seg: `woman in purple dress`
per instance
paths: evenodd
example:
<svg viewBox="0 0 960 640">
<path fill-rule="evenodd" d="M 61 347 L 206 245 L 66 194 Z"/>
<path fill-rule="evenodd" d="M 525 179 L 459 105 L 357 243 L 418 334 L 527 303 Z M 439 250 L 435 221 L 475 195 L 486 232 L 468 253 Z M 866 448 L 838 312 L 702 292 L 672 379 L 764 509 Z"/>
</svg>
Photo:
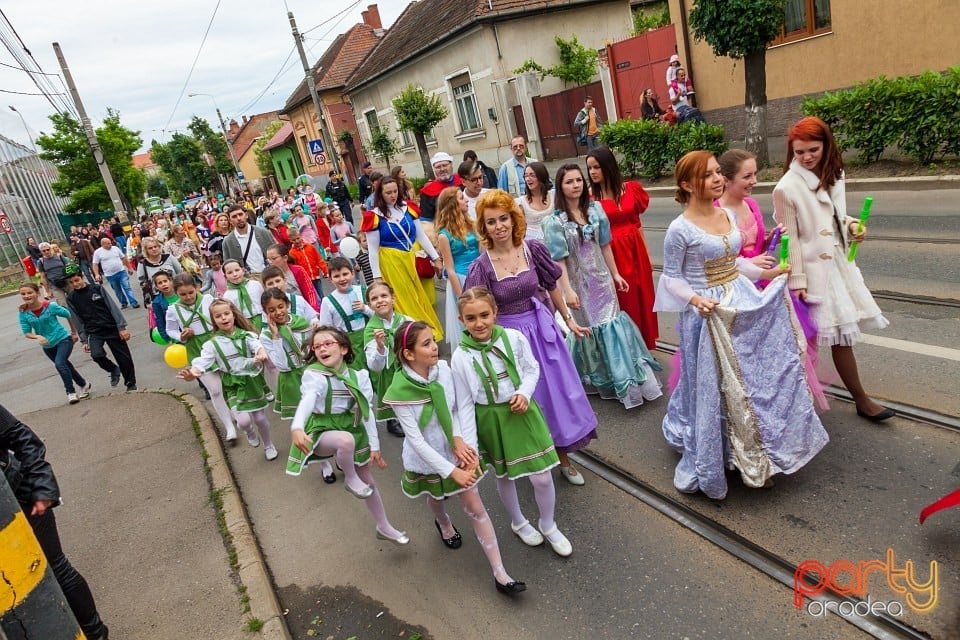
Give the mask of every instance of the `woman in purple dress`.
<svg viewBox="0 0 960 640">
<path fill-rule="evenodd" d="M 596 437 L 597 418 L 588 400 L 567 347 L 551 312 L 537 298 L 538 289 L 545 289 L 572 333 L 581 338 L 590 332 L 576 323 L 556 285 L 562 270 L 551 258 L 547 247 L 537 239 L 524 241 L 525 229 L 523 214 L 508 193 L 496 188 L 483 194 L 476 203 L 477 232 L 484 249 L 470 268 L 463 287 L 483 286 L 491 291 L 499 307 L 498 324 L 520 331 L 530 343 L 534 355 L 542 367 L 540 377 L 533 396 L 541 406 L 559 455 L 562 475 L 574 485 L 584 485 L 584 478 L 571 465 L 567 454 L 583 447 Z"/>
</svg>

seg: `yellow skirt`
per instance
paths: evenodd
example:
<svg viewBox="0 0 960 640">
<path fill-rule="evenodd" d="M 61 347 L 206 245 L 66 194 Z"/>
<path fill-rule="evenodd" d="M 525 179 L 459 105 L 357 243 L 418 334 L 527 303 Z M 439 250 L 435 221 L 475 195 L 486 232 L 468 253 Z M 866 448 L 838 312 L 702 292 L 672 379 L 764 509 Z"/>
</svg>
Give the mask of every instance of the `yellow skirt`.
<svg viewBox="0 0 960 640">
<path fill-rule="evenodd" d="M 379 260 L 382 277 L 394 290 L 396 299 L 395 310 L 415 320 L 424 321 L 434 328 L 434 338 L 439 342 L 443 336 L 440 322 L 433 304 L 431 304 L 421 280 L 416 273 L 414 252 L 381 247 L 379 251 Z"/>
</svg>

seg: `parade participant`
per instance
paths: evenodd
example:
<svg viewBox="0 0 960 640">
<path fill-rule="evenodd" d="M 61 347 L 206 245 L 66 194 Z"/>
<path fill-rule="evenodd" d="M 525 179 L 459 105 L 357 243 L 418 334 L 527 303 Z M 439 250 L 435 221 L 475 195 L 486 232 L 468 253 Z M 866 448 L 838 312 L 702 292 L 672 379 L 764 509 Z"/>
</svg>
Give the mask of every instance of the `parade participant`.
<svg viewBox="0 0 960 640">
<path fill-rule="evenodd" d="M 315 247 L 304 242 L 299 231 L 290 229 L 289 238 L 291 243 L 290 254 L 296 263 L 306 270 L 315 291 L 318 302 L 323 299 L 322 278 L 328 276 L 328 266 Z"/>
<path fill-rule="evenodd" d="M 392 406 L 405 434 L 402 456 L 404 470 L 401 481 L 401 489 L 410 499 L 425 495 L 443 544 L 452 549 L 460 548 L 463 539 L 445 511 L 443 499 L 457 495 L 493 572 L 497 591 L 511 596 L 527 589 L 525 583 L 513 579 L 504 568 L 494 528 L 480 497 L 476 483 L 484 475 L 477 450 L 476 424 L 462 424 L 458 416 L 458 402 L 449 366 L 438 359 L 438 347 L 433 337 L 432 327 L 422 321 L 403 324 L 395 335 L 394 354 L 401 366 L 385 396 L 385 401 Z"/>
<path fill-rule="evenodd" d="M 194 226 L 194 230 L 198 244 L 198 248 L 203 256 L 208 256 L 210 252 L 208 244 L 211 236 L 211 231 L 208 226 L 206 216 L 199 212 L 193 217 Z"/>
<path fill-rule="evenodd" d="M 284 290 L 297 292 L 315 309 L 319 310 L 319 302 L 312 282 L 305 268 L 296 263 L 294 258 L 290 254 L 290 248 L 284 244 L 274 244 L 267 251 L 266 255 L 269 265 L 279 268 L 284 274 L 287 284 Z"/>
<path fill-rule="evenodd" d="M 269 425 L 264 410 L 268 403 L 263 375 L 263 364 L 270 360 L 253 327 L 233 303 L 222 299 L 217 299 L 210 303 L 209 309 L 210 317 L 216 328 L 209 340 L 203 345 L 200 356 L 191 361 L 190 366 L 179 372 L 178 377 L 185 380 L 195 380 L 212 373 L 219 376 L 226 402 L 237 419 L 237 425 L 246 432 L 249 445 L 256 447 L 263 443 L 265 460 L 272 461 L 278 457 L 278 452 L 272 442 Z M 251 421 L 256 424 L 258 433 L 254 432 Z"/>
<path fill-rule="evenodd" d="M 334 456 L 344 475 L 344 486 L 347 491 L 365 502 L 376 523 L 376 538 L 402 546 L 410 543 L 406 532 L 397 530 L 388 520 L 380 493 L 375 484 L 370 467 L 370 462 L 385 470 L 387 466 L 381 455 L 375 419 L 369 403 L 373 393 L 368 372 L 348 367 L 354 355 L 349 338 L 341 331 L 332 327 L 322 327 L 313 333 L 301 386 L 301 399 L 291 424 L 292 444 L 286 470 L 289 475 L 299 476 L 305 466 L 321 458 Z"/>
<path fill-rule="evenodd" d="M 431 157 L 430 161 L 435 178 L 424 184 L 420 191 L 419 210 L 420 214 L 419 218 L 426 236 L 434 246 L 437 239 L 433 224 L 436 213 L 437 200 L 441 192 L 445 189 L 452 186 L 462 187 L 462 182 L 459 176 L 454 172 L 453 158 L 447 153 L 441 151 L 436 153 Z M 408 201 L 405 196 L 400 199 L 402 203 Z"/>
<path fill-rule="evenodd" d="M 319 321 L 321 325 L 333 326 L 348 335 L 355 356 L 350 363 L 351 368 L 360 369 L 366 368 L 364 352 L 364 329 L 368 318 L 375 314 L 364 302 L 365 297 L 362 286 L 354 285 L 354 270 L 349 261 L 342 257 L 335 257 L 329 261 L 330 278 L 335 287 L 334 291 L 325 296 L 320 306 Z"/>
<path fill-rule="evenodd" d="M 282 221 L 279 214 L 275 211 L 270 211 L 264 215 L 264 220 L 266 228 L 270 231 L 273 236 L 274 240 L 277 244 L 290 245 L 289 233 L 289 229 Z"/>
<path fill-rule="evenodd" d="M 557 212 L 543 221 L 544 241 L 551 254 L 569 278 L 565 298 L 578 324 L 590 327 L 591 335 L 582 339 L 570 338 L 568 342 L 578 372 L 583 382 L 599 392 L 602 398 L 619 400 L 628 409 L 661 396 L 660 385 L 653 370 L 661 368 L 643 344 L 643 338 L 634 322 L 618 307 L 617 292 L 628 293 L 630 286 L 619 274 L 612 250 L 610 224 L 599 204 L 590 200 L 580 167 L 575 164 L 566 164 L 558 170 L 555 182 L 560 188 Z"/>
<path fill-rule="evenodd" d="M 208 293 L 216 297 L 223 297 L 227 289 L 227 282 L 222 267 L 222 256 L 218 253 L 212 253 L 207 258 L 208 268 L 205 274 L 201 290 L 202 293 Z"/>
<path fill-rule="evenodd" d="M 44 443 L 30 428 L 15 417 L 4 407 L 0 405 L 0 467 L 27 520 L 70 609 L 85 637 L 91 640 L 107 640 L 109 633 L 98 612 L 93 596 L 85 579 L 72 565 L 63 550 L 53 509 L 62 503 L 59 487 L 51 465 L 45 459 L 46 450 Z M 8 542 L 12 530 L 6 522 L 5 553 L 24 553 L 22 548 Z M 14 591 L 5 575 L 5 587 L 10 588 L 7 605 L 19 604 L 24 596 Z M 17 614 L 7 610 L 5 619 L 16 620 L 11 626 L 16 626 L 15 633 L 23 630 L 24 621 L 17 618 Z M 43 607 L 44 615 L 52 615 L 49 605 Z M 18 635 L 9 637 L 27 637 Z"/>
<path fill-rule="evenodd" d="M 144 237 L 141 241 L 141 258 L 137 267 L 137 277 L 145 297 L 152 296 L 156 293 L 152 283 L 153 276 L 159 271 L 166 271 L 175 276 L 183 271 L 180 262 L 171 255 L 162 252 L 161 246 L 157 239 L 152 237 Z"/>
<path fill-rule="evenodd" d="M 350 236 L 354 233 L 352 222 L 345 221 L 342 211 L 335 206 L 329 215 L 329 225 L 331 237 L 331 242 L 338 247 L 343 238 Z"/>
<path fill-rule="evenodd" d="M 408 178 L 405 169 L 402 165 L 396 165 L 390 170 L 390 175 L 398 184 L 404 200 L 409 203 L 417 203 L 418 199 L 416 190 L 412 182 Z"/>
<path fill-rule="evenodd" d="M 837 372 L 856 403 L 857 415 L 873 422 L 880 422 L 895 416 L 895 411 L 874 401 L 863 388 L 852 346 L 864 339 L 860 331 L 883 328 L 889 325 L 864 282 L 860 268 L 846 256 L 852 242 L 864 242 L 866 232 L 858 229 L 858 219 L 846 214 L 845 182 L 842 157 L 828 126 L 818 118 L 806 117 L 789 129 L 788 150 L 783 176 L 774 189 L 774 219 L 783 225 L 790 238 L 788 246 L 791 270 L 788 287 L 809 304 L 818 333 L 818 345 L 829 345 Z"/>
<path fill-rule="evenodd" d="M 415 264 L 415 253 L 421 246 L 434 262 L 435 271 L 439 272 L 442 264 L 432 242 L 427 237 L 418 219 L 418 214 L 409 208 L 400 196 L 396 181 L 386 176 L 378 182 L 374 193 L 375 207 L 364 213 L 362 230 L 366 233 L 373 276 L 389 282 L 396 292 L 398 311 L 409 317 L 424 320 L 434 327 L 437 339 L 441 339 L 443 334 L 432 300 L 436 300 L 432 279 L 425 285 L 418 275 Z"/>
<path fill-rule="evenodd" d="M 445 303 L 445 335 L 452 352 L 459 343 L 462 326 L 458 319 L 457 300 L 463 291 L 462 282 L 466 277 L 470 266 L 479 255 L 480 250 L 473 223 L 469 216 L 465 193 L 456 187 L 451 187 L 441 192 L 438 202 L 436 225 L 438 232 L 437 248 L 445 266 L 447 278 Z"/>
<path fill-rule="evenodd" d="M 248 277 L 241 263 L 235 259 L 229 259 L 224 262 L 223 269 L 227 284 L 227 289 L 222 297 L 233 303 L 240 309 L 242 314 L 254 325 L 254 330 L 259 331 L 262 327 L 262 308 L 259 302 L 263 292 L 263 287 L 259 281 Z"/>
<path fill-rule="evenodd" d="M 467 215 L 471 221 L 476 221 L 476 216 L 475 206 L 477 200 L 487 189 L 483 187 L 484 179 L 484 175 L 482 167 L 478 161 L 466 160 L 458 167 L 457 174 L 462 182 L 462 191 L 467 207 Z M 439 209 L 439 199 L 438 201 L 438 211 Z"/>
<path fill-rule="evenodd" d="M 69 310 L 53 301 L 41 299 L 39 286 L 32 282 L 24 282 L 18 290 L 23 303 L 19 308 L 18 318 L 21 329 L 27 339 L 35 340 L 41 345 L 44 355 L 54 363 L 63 383 L 69 404 L 76 404 L 80 399 L 88 398 L 92 384 L 88 383 L 69 360 L 77 334 L 66 330 L 57 318 L 69 318 L 71 314 Z"/>
<path fill-rule="evenodd" d="M 527 149 L 525 137 L 519 134 L 510 140 L 512 156 L 501 165 L 498 172 L 498 188 L 507 192 L 513 199 L 525 195 L 524 172 L 528 163 L 536 161 L 533 157 L 526 157 Z"/>
<path fill-rule="evenodd" d="M 71 290 L 67 297 L 68 307 L 73 315 L 79 338 L 85 352 L 90 353 L 92 359 L 105 371 L 109 373 L 112 386 L 116 386 L 121 375 L 127 391 L 137 391 L 135 366 L 128 342 L 130 338 L 126 320 L 102 287 L 97 284 L 88 284 L 77 265 L 70 265 L 64 270 Z M 116 361 L 114 364 L 106 354 L 105 345 L 109 348 Z"/>
<path fill-rule="evenodd" d="M 694 151 L 683 156 L 676 166 L 677 199 L 686 209 L 669 226 L 665 237 L 664 270 L 658 284 L 655 311 L 680 311 L 678 327 L 682 360 L 679 384 L 670 398 L 662 429 L 667 442 L 682 456 L 675 470 L 674 485 L 681 492 L 701 491 L 713 500 L 725 498 L 727 490 L 725 466 L 737 467 L 746 486 L 755 488 L 769 485 L 775 473 L 793 473 L 805 465 L 829 440 L 814 410 L 802 361 L 806 345 L 791 306 L 785 277 L 776 277 L 790 270 L 776 267 L 767 271 L 738 256 L 741 241 L 734 215 L 712 205 L 722 194 L 724 183 L 717 160 L 707 151 Z M 774 278 L 765 291 L 759 291 L 746 275 L 753 279 Z M 774 349 L 756 348 L 762 344 L 779 345 Z"/>
<path fill-rule="evenodd" d="M 542 221 L 553 213 L 555 192 L 546 167 L 543 163 L 536 161 L 528 164 L 524 170 L 524 180 L 526 187 L 525 195 L 517 197 L 515 201 L 523 211 L 526 225 L 525 239 L 543 240 L 543 233 L 541 227 Z"/>
<path fill-rule="evenodd" d="M 174 291 L 179 299 L 168 307 L 165 319 L 165 329 L 169 339 L 184 344 L 187 350 L 187 357 L 190 362 L 199 357 L 203 346 L 211 337 L 214 326 L 210 319 L 209 308 L 213 300 L 211 296 L 199 293 L 197 285 L 190 275 L 181 273 L 173 277 Z M 200 382 L 208 394 L 215 411 L 225 430 L 225 441 L 234 444 L 237 436 L 233 418 L 225 400 L 219 376 L 213 372 L 207 372 L 201 376 Z"/>
<path fill-rule="evenodd" d="M 232 205 L 227 211 L 234 230 L 223 239 L 222 252 L 225 260 L 237 260 L 245 269 L 254 274 L 259 274 L 266 265 L 265 255 L 267 250 L 274 242 L 272 234 L 267 230 L 248 224 L 247 210 L 239 205 Z"/>
<path fill-rule="evenodd" d="M 177 302 L 178 298 L 174 289 L 173 280 L 173 274 L 163 270 L 154 273 L 152 285 L 157 292 L 151 300 L 151 306 L 156 322 L 156 327 L 159 335 L 164 342 L 170 342 L 170 338 L 166 331 L 165 320 L 167 311 L 171 305 Z"/>
<path fill-rule="evenodd" d="M 519 332 L 496 325 L 497 309 L 493 295 L 482 286 L 466 290 L 459 298 L 459 313 L 466 330 L 462 333 L 459 348 L 453 355 L 451 365 L 458 402 L 458 415 L 461 425 L 475 425 L 482 465 L 493 467 L 501 502 L 512 518 L 511 529 L 528 546 L 539 546 L 546 538 L 558 556 L 572 555 L 571 543 L 558 529 L 554 519 L 556 496 L 550 469 L 558 465 L 559 460 L 544 417 L 532 395 L 540 376 L 540 366 L 534 358 L 527 340 Z M 524 516 L 520 507 L 515 480 L 529 477 L 540 512 L 538 527 L 534 528 Z"/>
<path fill-rule="evenodd" d="M 318 327 L 321 323 L 317 322 L 318 312 L 309 304 L 303 296 L 299 295 L 299 290 L 291 288 L 288 280 L 280 268 L 273 266 L 267 266 L 261 275 L 264 291 L 270 288 L 278 288 L 286 294 L 290 307 L 289 311 L 304 318 Z M 268 314 L 264 308 L 262 326 L 265 326 L 268 320 Z"/>
<path fill-rule="evenodd" d="M 623 181 L 616 159 L 608 147 L 602 146 L 588 152 L 586 162 L 590 183 L 591 198 L 600 204 L 610 224 L 612 253 L 619 273 L 629 286 L 626 290 L 617 290 L 617 299 L 620 307 L 633 321 L 641 333 L 647 348 L 651 350 L 656 349 L 656 341 L 659 336 L 659 327 L 656 314 L 652 311 L 655 291 L 652 265 L 642 229 L 641 216 L 649 204 L 649 195 L 637 181 Z"/>
<path fill-rule="evenodd" d="M 757 167 L 755 155 L 743 149 L 732 149 L 719 156 L 718 162 L 725 180 L 724 192 L 715 204 L 735 214 L 736 220 L 742 243 L 740 256 L 747 258 L 762 268 L 770 268 L 776 263 L 776 259 L 766 254 L 767 240 L 762 213 L 757 202 L 749 196 L 757 182 Z"/>
<path fill-rule="evenodd" d="M 297 207 L 291 212 L 291 216 L 288 222 L 300 233 L 301 237 L 305 243 L 313 245 L 319 252 L 323 252 L 322 246 L 329 246 L 329 241 L 324 245 L 318 241 L 318 225 L 314 218 L 306 211 L 310 208 L 305 209 L 303 205 Z"/>
<path fill-rule="evenodd" d="M 107 280 L 113 290 L 123 310 L 131 305 L 135 308 L 140 307 L 130 286 L 129 276 L 133 274 L 133 270 L 128 261 L 125 254 L 117 247 L 113 245 L 109 237 L 102 237 L 100 241 L 100 248 L 94 252 L 92 265 L 95 281 L 102 283 L 103 279 Z"/>
<path fill-rule="evenodd" d="M 360 250 L 356 258 L 357 269 L 358 275 L 362 277 L 363 284 L 368 287 L 375 282 L 370 261 L 370 256 L 366 233 L 362 231 L 357 233 L 356 238 L 360 246 Z"/>
<path fill-rule="evenodd" d="M 400 365 L 394 356 L 392 346 L 397 329 L 404 323 L 411 319 L 395 311 L 395 296 L 392 288 L 387 282 L 377 281 L 367 288 L 368 305 L 373 309 L 374 314 L 367 323 L 363 333 L 365 358 L 377 400 L 375 409 L 377 422 L 386 422 L 387 431 L 396 437 L 403 437 L 403 430 L 396 418 L 391 407 L 382 400 L 394 377 Z"/>
<path fill-rule="evenodd" d="M 580 326 L 570 312 L 557 285 L 563 271 L 552 259 L 546 246 L 537 240 L 524 241 L 525 230 L 522 212 L 507 192 L 497 189 L 483 195 L 477 203 L 477 232 L 484 247 L 480 257 L 472 263 L 463 287 L 484 286 L 494 295 L 499 311 L 498 320 L 502 326 L 520 331 L 529 342 L 534 355 L 541 367 L 540 379 L 534 392 L 534 396 L 544 414 L 559 455 L 561 473 L 572 484 L 583 485 L 584 477 L 571 465 L 567 454 L 583 447 L 596 436 L 597 419 L 587 398 L 568 349 L 551 312 L 538 300 L 539 290 L 546 290 L 570 331 L 579 338 L 588 335 L 590 330 Z"/>
<path fill-rule="evenodd" d="M 217 213 L 213 219 L 211 232 L 207 247 L 209 253 L 216 253 L 223 254 L 222 245 L 224 240 L 230 233 L 232 229 L 232 224 L 229 217 L 226 213 Z"/>
</svg>

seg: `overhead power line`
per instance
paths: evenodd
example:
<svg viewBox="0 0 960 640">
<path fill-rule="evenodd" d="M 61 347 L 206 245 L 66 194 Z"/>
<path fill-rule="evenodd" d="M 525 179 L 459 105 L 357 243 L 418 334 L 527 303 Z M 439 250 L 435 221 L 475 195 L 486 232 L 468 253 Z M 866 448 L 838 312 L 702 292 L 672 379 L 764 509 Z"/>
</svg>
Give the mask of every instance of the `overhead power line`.
<svg viewBox="0 0 960 640">
<path fill-rule="evenodd" d="M 4 89 L 0 89 L 0 92 L 11 94 L 33 96 L 64 95 L 64 93 L 59 93 L 51 94 L 35 92 L 23 92 Z"/>
</svg>

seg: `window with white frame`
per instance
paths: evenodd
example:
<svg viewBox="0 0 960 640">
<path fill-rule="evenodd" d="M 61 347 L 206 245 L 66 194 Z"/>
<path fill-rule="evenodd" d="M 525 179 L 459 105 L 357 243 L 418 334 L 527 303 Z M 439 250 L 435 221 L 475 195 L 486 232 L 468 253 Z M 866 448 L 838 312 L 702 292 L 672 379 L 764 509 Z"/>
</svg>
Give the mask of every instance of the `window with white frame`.
<svg viewBox="0 0 960 640">
<path fill-rule="evenodd" d="M 468 73 L 463 73 L 449 80 L 450 85 L 455 105 L 460 132 L 476 131 L 482 129 L 476 98 L 473 86 Z"/>
<path fill-rule="evenodd" d="M 380 127 L 380 125 L 376 110 L 372 109 L 364 112 L 364 118 L 365 118 L 370 136 L 372 137 Z"/>
</svg>

